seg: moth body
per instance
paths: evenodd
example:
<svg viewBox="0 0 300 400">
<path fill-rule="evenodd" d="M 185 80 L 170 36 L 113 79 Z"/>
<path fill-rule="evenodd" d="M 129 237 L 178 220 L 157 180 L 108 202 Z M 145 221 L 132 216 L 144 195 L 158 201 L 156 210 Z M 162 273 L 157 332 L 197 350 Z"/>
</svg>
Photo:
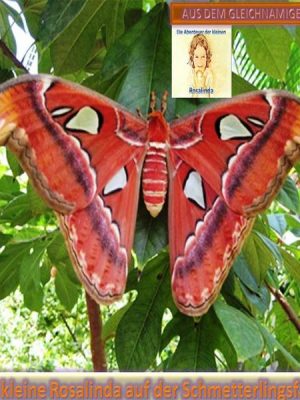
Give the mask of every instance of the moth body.
<svg viewBox="0 0 300 400">
<path fill-rule="evenodd" d="M 153 111 L 149 117 L 148 130 L 149 140 L 143 170 L 142 184 L 144 201 L 147 209 L 153 217 L 156 217 L 160 212 L 164 205 L 166 196 L 168 181 L 167 156 L 167 144 L 169 127 L 161 111 Z"/>
</svg>

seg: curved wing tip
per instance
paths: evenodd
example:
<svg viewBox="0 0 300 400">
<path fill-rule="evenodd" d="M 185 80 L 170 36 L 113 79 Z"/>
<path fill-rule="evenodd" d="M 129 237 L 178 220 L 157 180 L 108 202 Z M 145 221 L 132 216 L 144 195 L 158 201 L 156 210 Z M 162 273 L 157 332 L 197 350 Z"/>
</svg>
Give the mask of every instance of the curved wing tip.
<svg viewBox="0 0 300 400">
<path fill-rule="evenodd" d="M 110 292 L 99 294 L 101 293 L 97 292 L 96 293 L 89 288 L 84 287 L 84 288 L 91 298 L 97 303 L 103 305 L 110 305 L 120 300 L 123 296 L 124 292 L 116 293 L 113 294 L 109 293 Z"/>
<path fill-rule="evenodd" d="M 188 316 L 196 318 L 196 317 L 200 317 L 208 312 L 209 308 L 211 307 L 212 303 L 207 303 L 197 304 L 197 305 L 189 303 L 190 304 L 183 304 L 178 302 L 174 299 L 175 304 L 179 311 Z"/>
</svg>

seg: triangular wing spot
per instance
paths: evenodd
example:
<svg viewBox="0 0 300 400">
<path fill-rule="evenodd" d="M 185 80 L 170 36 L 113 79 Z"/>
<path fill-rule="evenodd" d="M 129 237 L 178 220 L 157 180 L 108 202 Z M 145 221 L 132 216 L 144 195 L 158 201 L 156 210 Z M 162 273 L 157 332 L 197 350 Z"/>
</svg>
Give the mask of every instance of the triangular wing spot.
<svg viewBox="0 0 300 400">
<path fill-rule="evenodd" d="M 186 197 L 190 200 L 194 202 L 200 207 L 204 210 L 206 208 L 205 195 L 203 186 L 202 179 L 198 172 L 191 170 L 187 176 L 187 178 L 184 184 L 184 193 Z"/>
<path fill-rule="evenodd" d="M 234 115 L 230 114 L 220 119 L 219 122 L 218 132 L 221 139 L 222 140 L 238 139 L 252 137 L 252 134 L 248 129 L 241 121 L 239 118 Z"/>
<path fill-rule="evenodd" d="M 101 114 L 91 107 L 86 106 L 81 108 L 77 113 L 68 120 L 65 127 L 68 129 L 79 131 L 83 131 L 87 133 L 94 134 L 98 134 L 99 131 L 103 122 L 103 118 Z"/>
<path fill-rule="evenodd" d="M 105 196 L 113 193 L 117 191 L 121 190 L 126 186 L 128 179 L 127 172 L 125 167 L 122 167 L 111 179 L 106 185 L 103 190 L 103 193 Z"/>
</svg>

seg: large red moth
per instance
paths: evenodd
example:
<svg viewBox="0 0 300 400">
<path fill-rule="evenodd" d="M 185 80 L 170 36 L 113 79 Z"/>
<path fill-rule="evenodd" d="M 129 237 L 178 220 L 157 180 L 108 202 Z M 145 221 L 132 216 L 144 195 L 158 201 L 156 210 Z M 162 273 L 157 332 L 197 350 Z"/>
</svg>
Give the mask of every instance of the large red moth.
<svg viewBox="0 0 300 400">
<path fill-rule="evenodd" d="M 187 315 L 198 316 L 206 312 L 217 296 L 233 261 L 252 225 L 256 214 L 267 207 L 278 191 L 290 168 L 300 158 L 300 100 L 293 95 L 279 91 L 256 92 L 201 109 L 183 118 L 167 123 L 161 111 L 152 111 L 146 120 L 134 115 L 111 100 L 85 88 L 51 76 L 37 75 L 18 78 L 0 86 L 0 144 L 5 145 L 15 153 L 41 196 L 59 215 L 60 222 L 75 269 L 86 290 L 98 302 L 108 304 L 120 298 L 125 288 L 128 264 L 132 247 L 140 184 L 142 180 L 144 202 L 152 215 L 156 216 L 163 206 L 168 186 L 169 198 L 169 234 L 173 297 L 178 308 Z"/>
</svg>

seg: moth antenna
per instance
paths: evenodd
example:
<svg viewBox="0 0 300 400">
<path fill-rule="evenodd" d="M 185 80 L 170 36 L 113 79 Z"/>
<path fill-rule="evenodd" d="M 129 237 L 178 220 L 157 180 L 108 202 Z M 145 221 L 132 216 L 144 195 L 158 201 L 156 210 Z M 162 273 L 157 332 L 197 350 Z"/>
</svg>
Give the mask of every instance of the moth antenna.
<svg viewBox="0 0 300 400">
<path fill-rule="evenodd" d="M 156 95 L 154 91 L 151 92 L 150 102 L 149 109 L 150 109 L 150 113 L 154 112 L 156 108 Z"/>
<path fill-rule="evenodd" d="M 141 118 L 145 118 L 144 117 L 139 107 L 137 107 L 136 110 L 137 115 Z"/>
<path fill-rule="evenodd" d="M 167 109 L 167 105 L 168 91 L 165 91 L 163 94 L 161 102 L 161 111 L 163 115 L 164 115 Z"/>
</svg>

